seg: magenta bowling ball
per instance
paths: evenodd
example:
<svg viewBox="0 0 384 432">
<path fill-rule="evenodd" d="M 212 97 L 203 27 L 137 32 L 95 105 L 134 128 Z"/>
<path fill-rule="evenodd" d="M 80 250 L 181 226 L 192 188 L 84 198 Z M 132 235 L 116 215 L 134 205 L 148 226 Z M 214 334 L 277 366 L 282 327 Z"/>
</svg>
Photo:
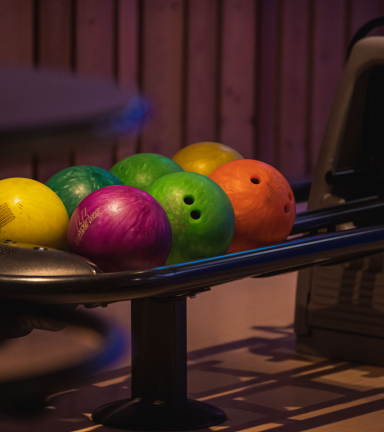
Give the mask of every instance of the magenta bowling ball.
<svg viewBox="0 0 384 432">
<path fill-rule="evenodd" d="M 68 232 L 68 240 L 70 251 L 88 258 L 96 264 L 105 272 L 111 272 L 129 270 L 141 270 L 164 265 L 170 252 L 172 240 L 171 226 L 167 214 L 155 199 L 145 192 L 134 187 L 122 185 L 114 185 L 105 187 L 95 191 L 82 200 L 73 213 L 69 223 Z"/>
</svg>

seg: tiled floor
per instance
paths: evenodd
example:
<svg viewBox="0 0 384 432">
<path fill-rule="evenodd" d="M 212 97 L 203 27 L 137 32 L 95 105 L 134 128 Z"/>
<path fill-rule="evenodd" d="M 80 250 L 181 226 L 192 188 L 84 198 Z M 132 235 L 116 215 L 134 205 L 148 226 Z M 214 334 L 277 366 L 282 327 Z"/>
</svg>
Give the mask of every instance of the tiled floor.
<svg viewBox="0 0 384 432">
<path fill-rule="evenodd" d="M 188 383 L 189 397 L 218 406 L 226 412 L 228 421 L 206 430 L 231 432 L 238 431 L 256 432 L 261 431 L 362 432 L 382 432 L 384 428 L 384 368 L 360 365 L 306 356 L 294 352 L 293 320 L 296 273 L 265 279 L 247 279 L 216 287 L 209 293 L 198 295 L 196 299 L 188 301 Z M 117 367 L 92 378 L 91 382 L 84 386 L 51 396 L 46 409 L 33 418 L 19 419 L 3 416 L 0 420 L 0 432 L 63 432 L 110 431 L 114 430 L 93 423 L 90 419 L 91 411 L 104 403 L 128 397 L 130 392 L 130 376 L 129 355 Z M 28 358 L 28 352 L 37 357 L 44 352 L 43 345 L 52 356 L 52 342 L 57 359 L 61 348 L 69 355 L 75 355 L 74 347 L 69 351 L 70 342 L 59 344 L 59 335 L 45 339 L 36 332 L 34 341 L 27 342 L 28 337 L 15 341 L 20 346 L 12 349 L 19 358 L 24 349 L 24 357 Z M 126 327 L 129 316 L 129 303 L 122 303 L 96 312 L 119 319 Z M 64 340 L 70 336 L 64 333 L 60 336 Z M 49 365 L 46 355 L 44 364 Z"/>
</svg>

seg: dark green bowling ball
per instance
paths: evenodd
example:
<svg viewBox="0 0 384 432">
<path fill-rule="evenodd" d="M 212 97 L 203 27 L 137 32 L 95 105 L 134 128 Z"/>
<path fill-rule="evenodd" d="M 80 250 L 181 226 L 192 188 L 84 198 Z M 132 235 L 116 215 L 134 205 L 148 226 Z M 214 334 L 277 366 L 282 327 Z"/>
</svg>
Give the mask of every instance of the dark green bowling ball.
<svg viewBox="0 0 384 432">
<path fill-rule="evenodd" d="M 128 157 L 118 162 L 111 168 L 110 172 L 120 179 L 124 185 L 132 186 L 148 192 L 149 187 L 159 178 L 168 174 L 185 171 L 177 163 L 166 157 L 161 155 L 150 153 L 140 153 Z"/>
<path fill-rule="evenodd" d="M 73 212 L 80 202 L 91 193 L 105 186 L 118 185 L 122 185 L 122 182 L 115 176 L 108 171 L 94 166 L 83 165 L 81 166 L 75 166 L 64 169 L 52 176 L 45 184 L 56 193 L 62 201 L 67 210 L 69 218 L 71 218 Z"/>
<path fill-rule="evenodd" d="M 148 191 L 164 208 L 169 218 L 172 229 L 172 248 L 166 264 L 175 264 L 225 254 L 230 245 L 233 238 L 235 227 L 235 217 L 232 205 L 227 195 L 219 185 L 207 177 L 200 174 L 189 172 L 180 172 L 163 176 L 154 182 Z"/>
</svg>

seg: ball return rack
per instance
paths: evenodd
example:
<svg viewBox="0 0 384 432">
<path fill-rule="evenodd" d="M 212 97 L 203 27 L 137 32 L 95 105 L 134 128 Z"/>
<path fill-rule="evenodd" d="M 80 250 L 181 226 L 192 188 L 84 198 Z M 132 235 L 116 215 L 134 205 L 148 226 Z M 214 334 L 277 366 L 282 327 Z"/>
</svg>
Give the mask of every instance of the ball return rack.
<svg viewBox="0 0 384 432">
<path fill-rule="evenodd" d="M 213 426 L 226 420 L 225 413 L 214 406 L 187 398 L 186 298 L 207 291 L 213 286 L 248 277 L 265 277 L 292 271 L 316 265 L 331 265 L 339 262 L 384 251 L 384 225 L 369 226 L 369 222 L 384 214 L 384 197 L 373 197 L 331 207 L 298 214 L 291 235 L 299 236 L 278 245 L 191 262 L 141 271 L 93 274 L 82 276 L 0 276 L 0 289 L 2 300 L 16 303 L 23 302 L 45 308 L 55 305 L 82 304 L 91 307 L 119 301 L 131 300 L 132 313 L 132 394 L 130 399 L 110 403 L 95 410 L 93 420 L 106 426 L 129 430 L 187 430 Z M 334 232 L 338 226 L 348 222 L 358 224 L 365 223 L 366 227 Z M 325 229 L 330 231 L 324 235 L 317 232 Z M 1 390 L 5 383 L 0 383 Z"/>
</svg>

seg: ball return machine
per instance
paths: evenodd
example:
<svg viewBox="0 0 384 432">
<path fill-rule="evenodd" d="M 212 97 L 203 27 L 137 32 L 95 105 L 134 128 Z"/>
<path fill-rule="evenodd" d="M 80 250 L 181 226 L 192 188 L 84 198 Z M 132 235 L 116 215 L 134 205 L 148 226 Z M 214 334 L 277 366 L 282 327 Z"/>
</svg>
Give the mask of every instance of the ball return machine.
<svg viewBox="0 0 384 432">
<path fill-rule="evenodd" d="M 373 211 L 358 221 L 348 221 L 350 225 L 339 225 L 336 230 L 365 227 L 383 223 L 383 215 L 377 206 L 377 212 L 370 205 L 379 206 L 384 193 L 384 37 L 370 37 L 359 40 L 352 48 L 328 122 L 314 175 L 307 207 L 311 212 L 341 203 L 340 208 L 360 202 L 362 210 L 368 205 Z M 299 272 L 296 303 L 295 326 L 297 349 L 302 352 L 366 364 L 384 365 L 384 314 L 383 301 L 384 297 L 383 272 L 384 254 L 362 257 L 330 267 L 315 266 Z M 384 18 L 377 18 L 361 28 L 354 38 L 362 37 L 375 26 L 384 24 Z"/>
<path fill-rule="evenodd" d="M 307 276 L 316 269 L 332 269 L 350 262 L 381 257 L 384 250 L 384 177 L 381 173 L 383 150 L 379 143 L 384 134 L 380 121 L 372 119 L 377 108 L 384 110 L 384 83 L 378 93 L 376 87 L 384 81 L 384 38 L 369 38 L 357 43 L 351 54 L 327 129 L 309 199 L 309 211 L 297 215 L 291 238 L 282 244 L 198 261 L 140 271 L 78 275 L 32 277 L 14 274 L 0 276 L 0 294 L 3 300 L 15 302 L 17 314 L 17 302 L 24 301 L 34 305 L 78 305 L 96 306 L 130 299 L 132 308 L 132 396 L 128 399 L 110 403 L 93 411 L 93 420 L 106 426 L 126 430 L 152 430 L 163 431 L 196 429 L 216 425 L 226 420 L 225 413 L 214 406 L 187 398 L 186 327 L 186 298 L 208 291 L 217 285 L 247 277 L 265 277 L 300 270 L 296 323 L 296 329 L 300 329 L 299 322 L 306 325 L 308 293 L 313 280 Z M 306 200 L 306 196 L 299 197 L 300 187 L 295 187 L 297 201 Z M 375 94 L 379 95 L 375 103 L 371 99 Z"/>
</svg>

